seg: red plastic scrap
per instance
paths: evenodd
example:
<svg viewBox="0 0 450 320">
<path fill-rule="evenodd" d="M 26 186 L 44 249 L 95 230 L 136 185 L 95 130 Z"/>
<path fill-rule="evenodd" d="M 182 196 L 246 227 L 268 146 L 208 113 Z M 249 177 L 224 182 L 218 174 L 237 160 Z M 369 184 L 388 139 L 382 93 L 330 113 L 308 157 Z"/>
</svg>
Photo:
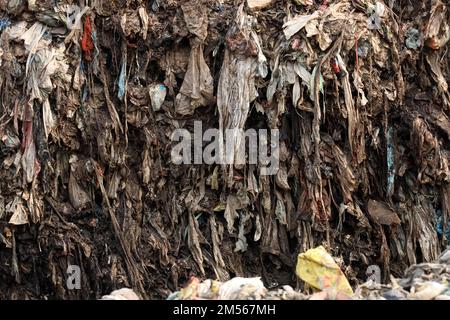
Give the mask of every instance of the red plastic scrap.
<svg viewBox="0 0 450 320">
<path fill-rule="evenodd" d="M 435 38 L 433 37 L 434 38 L 430 38 L 426 40 L 425 45 L 434 50 L 438 50 L 439 48 L 439 46 Z"/>
<path fill-rule="evenodd" d="M 84 27 L 84 32 L 81 41 L 81 45 L 84 56 L 84 59 L 88 61 L 92 61 L 92 55 L 94 48 L 94 43 L 92 37 L 92 26 L 90 16 L 87 16 L 85 20 Z"/>
<path fill-rule="evenodd" d="M 343 78 L 346 74 L 346 73 L 341 67 L 337 58 L 333 58 L 331 64 L 332 62 L 332 66 L 333 70 L 339 79 Z"/>
<path fill-rule="evenodd" d="M 23 118 L 22 129 L 23 133 L 23 137 L 22 141 L 21 148 L 22 153 L 24 153 L 24 150 L 30 146 L 32 144 L 33 140 L 33 127 L 32 114 L 32 110 L 30 106 L 27 102 L 24 108 Z"/>
<path fill-rule="evenodd" d="M 328 0 L 323 0 L 322 4 L 320 5 L 319 10 L 324 11 L 327 9 L 328 5 Z"/>
<path fill-rule="evenodd" d="M 299 38 L 294 38 L 292 42 L 291 41 L 291 45 L 292 49 L 297 50 L 299 50 L 300 49 L 301 41 Z"/>
</svg>

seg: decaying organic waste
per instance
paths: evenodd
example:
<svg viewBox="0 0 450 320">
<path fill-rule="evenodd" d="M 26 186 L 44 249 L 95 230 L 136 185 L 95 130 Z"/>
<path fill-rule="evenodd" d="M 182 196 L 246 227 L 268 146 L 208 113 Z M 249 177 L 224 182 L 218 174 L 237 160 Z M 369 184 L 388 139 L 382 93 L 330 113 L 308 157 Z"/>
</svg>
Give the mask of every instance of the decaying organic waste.
<svg viewBox="0 0 450 320">
<path fill-rule="evenodd" d="M 392 276 L 401 277 L 409 265 L 436 260 L 450 238 L 449 107 L 449 3 L 443 0 L 415 1 L 350 0 L 334 1 L 281 0 L 277 1 L 208 0 L 64 0 L 0 0 L 0 134 L 1 138 L 0 223 L 0 298 L 98 298 L 118 288 L 130 287 L 143 298 L 162 298 L 186 285 L 191 276 L 225 281 L 235 277 L 260 277 L 269 289 L 285 285 L 303 287 L 294 272 L 298 254 L 320 245 L 333 255 L 352 286 L 365 281 L 368 266 L 379 265 L 385 282 Z M 179 127 L 192 131 L 194 120 L 202 121 L 203 128 L 280 129 L 280 169 L 275 176 L 260 175 L 260 165 L 175 165 L 171 160 L 171 134 Z M 68 265 L 79 265 L 82 273 L 80 290 L 67 290 L 66 282 Z"/>
</svg>

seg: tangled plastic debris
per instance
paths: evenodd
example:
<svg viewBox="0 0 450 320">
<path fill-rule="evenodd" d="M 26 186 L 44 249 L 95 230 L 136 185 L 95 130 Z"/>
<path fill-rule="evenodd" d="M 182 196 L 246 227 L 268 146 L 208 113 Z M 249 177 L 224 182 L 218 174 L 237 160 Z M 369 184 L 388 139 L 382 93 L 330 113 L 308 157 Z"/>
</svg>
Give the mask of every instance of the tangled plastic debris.
<svg viewBox="0 0 450 320">
<path fill-rule="evenodd" d="M 0 275 L 0 298 L 49 299 L 96 299 L 116 288 L 131 288 L 144 299 L 166 297 L 180 288 L 194 275 L 202 279 L 217 279 L 208 288 L 231 281 L 233 277 L 253 279 L 244 287 L 256 297 L 293 297 L 312 288 L 325 289 L 314 297 L 344 299 L 367 277 L 367 270 L 379 270 L 382 284 L 402 276 L 409 266 L 434 262 L 449 243 L 450 217 L 450 94 L 448 89 L 450 49 L 449 4 L 443 0 L 413 1 L 342 0 L 338 1 L 282 0 L 203 0 L 63 1 L 0 0 Z M 411 284 L 405 297 L 441 298 L 444 282 L 435 278 L 436 285 Z M 308 271 L 294 275 L 300 253 L 302 262 L 319 267 L 320 274 L 331 272 L 331 283 L 318 283 Z M 233 135 L 229 153 L 220 148 L 208 164 L 203 155 L 210 145 L 224 146 L 227 132 L 257 132 L 254 136 Z M 83 270 L 81 290 L 68 290 L 65 284 L 69 265 Z M 178 158 L 171 153 L 179 143 L 173 136 L 182 131 L 193 148 Z M 338 267 L 310 257 L 307 251 L 322 246 Z M 258 146 L 258 162 L 239 150 Z M 274 160 L 276 170 L 268 174 L 264 155 Z M 216 295 L 240 296 L 228 286 Z M 390 287 L 392 297 L 405 294 Z M 219 138 L 204 139 L 211 131 Z"/>
</svg>

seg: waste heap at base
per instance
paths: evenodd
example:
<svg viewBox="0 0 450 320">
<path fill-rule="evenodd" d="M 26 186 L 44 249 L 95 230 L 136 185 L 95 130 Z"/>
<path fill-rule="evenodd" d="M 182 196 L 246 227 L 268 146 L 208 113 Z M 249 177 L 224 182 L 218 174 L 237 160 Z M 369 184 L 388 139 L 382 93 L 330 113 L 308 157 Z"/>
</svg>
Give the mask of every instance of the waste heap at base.
<svg viewBox="0 0 450 320">
<path fill-rule="evenodd" d="M 226 282 L 208 280 L 201 282 L 194 277 L 187 286 L 179 291 L 173 293 L 166 299 L 171 300 L 353 300 L 450 300 L 450 247 L 434 263 L 423 263 L 411 266 L 401 279 L 391 278 L 390 284 L 383 285 L 371 280 L 357 287 L 354 294 L 348 294 L 339 289 L 338 282 L 329 282 L 329 285 L 318 290 L 313 294 L 308 295 L 295 290 L 290 286 L 284 286 L 276 290 L 269 290 L 265 288 L 260 278 L 234 278 Z M 325 278 L 332 275 L 324 273 L 316 282 L 326 282 Z"/>
</svg>

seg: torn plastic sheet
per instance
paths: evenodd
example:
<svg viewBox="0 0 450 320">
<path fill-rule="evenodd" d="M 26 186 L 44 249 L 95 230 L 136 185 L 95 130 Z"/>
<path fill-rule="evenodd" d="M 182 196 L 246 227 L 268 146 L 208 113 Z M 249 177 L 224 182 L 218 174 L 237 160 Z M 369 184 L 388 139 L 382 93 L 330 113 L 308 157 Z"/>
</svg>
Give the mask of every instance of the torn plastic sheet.
<svg viewBox="0 0 450 320">
<path fill-rule="evenodd" d="M 380 2 L 376 2 L 376 4 L 374 5 L 369 5 L 369 12 L 371 12 L 371 14 L 368 19 L 367 22 L 367 28 L 370 30 L 377 30 L 381 28 L 382 21 L 383 15 L 384 17 L 385 9 L 384 4 Z"/>
<path fill-rule="evenodd" d="M 406 35 L 406 39 L 405 43 L 407 48 L 416 50 L 420 48 L 422 46 L 423 42 L 423 37 L 422 33 L 418 30 L 414 28 L 412 28 L 407 31 Z"/>
<path fill-rule="evenodd" d="M 31 62 L 32 58 L 35 53 L 39 48 L 39 44 L 44 34 L 48 30 L 46 26 L 36 21 L 24 34 L 21 35 L 20 39 L 24 40 L 25 46 L 29 53 L 26 66 L 26 74 L 28 75 Z M 48 44 L 42 44 L 42 49 Z"/>
<path fill-rule="evenodd" d="M 313 14 L 307 15 L 299 15 L 288 21 L 283 25 L 283 31 L 287 40 L 288 40 L 295 34 L 305 27 L 307 23 L 313 20 L 318 18 L 320 15 L 319 11 L 315 11 Z"/>
<path fill-rule="evenodd" d="M 442 70 L 442 66 L 440 62 L 440 58 L 438 52 L 434 52 L 426 55 L 426 59 L 429 65 L 432 72 L 432 76 L 434 80 L 437 84 L 438 89 L 442 96 L 446 109 L 450 108 L 450 94 L 448 90 L 448 84 L 443 74 Z"/>
<path fill-rule="evenodd" d="M 7 17 L 3 18 L 0 18 L 0 32 L 4 30 L 10 26 L 11 24 L 11 22 L 9 18 Z"/>
<path fill-rule="evenodd" d="M 159 111 L 166 97 L 167 91 L 167 87 L 162 84 L 154 84 L 149 87 L 149 93 L 151 101 L 151 104 L 154 111 Z"/>
<path fill-rule="evenodd" d="M 9 26 L 7 30 L 4 32 L 7 32 L 10 40 L 13 40 L 18 39 L 26 32 L 27 28 L 27 22 L 25 21 L 20 21 Z"/>
<path fill-rule="evenodd" d="M 12 202 L 6 205 L 6 212 L 7 212 L 14 214 L 10 217 L 9 223 L 15 225 L 21 225 L 28 224 L 29 222 L 27 210 L 23 203 L 23 202 L 21 198 L 22 197 L 16 196 Z"/>
<path fill-rule="evenodd" d="M 30 60 L 28 72 L 27 87 L 29 95 L 29 99 L 32 100 L 36 99 L 41 102 L 44 102 L 53 90 L 53 85 L 52 78 L 58 77 L 66 82 L 70 82 L 70 77 L 67 73 L 69 67 L 65 60 L 63 51 L 66 48 L 62 47 L 57 49 L 53 48 L 49 49 L 45 48 L 41 49 L 34 54 Z"/>
<path fill-rule="evenodd" d="M 221 159 L 225 159 L 223 144 L 226 137 L 225 133 L 227 129 L 232 129 L 243 130 L 250 108 L 250 103 L 255 100 L 258 94 L 255 87 L 255 77 L 262 76 L 259 72 L 265 72 L 266 68 L 258 67 L 262 64 L 266 64 L 266 60 L 260 49 L 259 39 L 251 28 L 252 17 L 243 12 L 243 5 L 241 5 L 237 12 L 235 20 L 235 25 L 231 27 L 226 37 L 227 45 L 219 79 L 217 95 L 217 105 L 219 112 L 219 128 L 222 139 L 219 141 L 221 154 L 220 155 Z M 226 150 L 227 156 L 226 163 L 234 164 L 238 159 L 239 150 L 242 140 L 242 134 L 235 134 L 233 137 L 232 150 Z M 229 180 L 232 175 L 232 170 L 229 171 Z"/>
<path fill-rule="evenodd" d="M 56 124 L 54 116 L 50 106 L 50 102 L 47 98 L 43 103 L 43 121 L 46 139 L 49 135 L 52 130 L 55 126 Z"/>
<path fill-rule="evenodd" d="M 368 207 L 367 209 L 369 214 L 377 223 L 390 226 L 393 225 L 399 225 L 401 222 L 400 217 L 399 219 L 398 214 L 388 207 L 388 205 L 379 201 L 373 200 L 372 199 L 368 201 Z"/>
<path fill-rule="evenodd" d="M 121 100 L 123 100 L 125 93 L 125 83 L 126 79 L 127 61 L 125 57 L 122 62 L 121 69 L 118 81 L 118 98 Z"/>
<path fill-rule="evenodd" d="M 190 115 L 199 107 L 207 105 L 213 101 L 214 86 L 213 81 L 209 67 L 206 62 L 203 54 L 204 46 L 203 44 L 207 36 L 208 16 L 204 7 L 199 8 L 197 3 L 191 0 L 182 5 L 183 16 L 187 26 L 188 30 L 194 37 L 190 40 L 191 48 L 190 56 L 187 70 L 180 90 L 176 97 L 175 104 L 176 113 L 183 115 Z"/>
<path fill-rule="evenodd" d="M 388 174 L 387 179 L 387 196 L 390 197 L 393 193 L 394 184 L 395 180 L 395 171 L 394 154 L 393 133 L 393 128 L 391 127 L 390 126 L 387 132 L 387 170 Z"/>
<path fill-rule="evenodd" d="M 36 148 L 33 132 L 32 112 L 32 108 L 28 103 L 25 107 L 25 118 L 23 124 L 22 131 L 23 135 L 22 146 L 22 153 L 21 164 L 23 171 L 24 183 L 31 183 L 34 179 L 37 173 L 39 165 L 37 161 Z"/>
<path fill-rule="evenodd" d="M 445 225 L 444 219 L 441 210 L 437 210 L 436 213 L 436 222 L 437 232 L 441 237 L 445 237 L 448 246 L 450 246 L 450 221 Z"/>
<path fill-rule="evenodd" d="M 227 280 L 234 274 L 259 274 L 264 284 L 296 285 L 292 272 L 297 254 L 324 243 L 351 284 L 359 283 L 369 265 L 378 264 L 386 276 L 401 274 L 413 261 L 432 259 L 443 249 L 450 202 L 447 142 L 450 130 L 446 107 L 448 69 L 443 62 L 448 60 L 447 44 L 411 50 L 405 46 L 406 32 L 413 27 L 425 34 L 430 24 L 437 44 L 446 37 L 448 8 L 432 0 L 431 9 L 424 13 L 421 3 L 411 1 L 406 9 L 396 0 L 381 18 L 381 29 L 372 32 L 367 26 L 368 10 L 358 1 L 335 1 L 319 7 L 308 0 L 297 6 L 293 1 L 277 2 L 253 14 L 244 3 L 241 16 L 234 1 L 222 0 L 217 5 L 205 0 L 183 1 L 153 1 L 152 7 L 126 1 L 89 1 L 90 7 L 64 5 L 71 2 L 34 1 L 36 11 L 29 11 L 26 1 L 0 1 L 0 8 L 6 10 L 11 23 L 1 34 L 0 102 L 5 114 L 0 126 L 3 176 L 0 200 L 0 220 L 11 230 L 1 229 L 0 245 L 15 242 L 15 250 L 0 248 L 0 254 L 11 259 L 13 250 L 19 256 L 14 271 L 11 264 L 0 265 L 8 286 L 0 286 L 0 297 L 85 299 L 102 297 L 104 286 L 131 286 L 139 293 L 158 299 L 182 287 L 191 274 Z M 279 171 L 272 177 L 261 176 L 261 165 L 251 165 L 245 160 L 232 166 L 176 165 L 171 162 L 171 133 L 178 128 L 191 131 L 193 122 L 202 120 L 204 128 L 280 129 Z M 68 290 L 64 285 L 67 257 L 88 272 L 82 290 Z M 308 16 L 287 41 L 282 25 L 297 16 Z M 81 44 L 86 20 L 91 28 L 88 52 L 92 60 L 87 59 Z M 2 210 L 18 196 L 24 209 L 12 219 L 14 212 Z M 390 180 L 388 159 L 392 147 L 394 179 Z M 36 264 L 29 264 L 37 251 L 49 254 L 37 256 Z M 7 222 L 28 222 L 19 229 Z M 15 283 L 18 274 L 31 283 Z M 40 218 L 38 242 L 33 233 Z M 34 280 L 33 273 L 52 275 Z M 31 292 L 25 288 L 39 286 L 40 292 Z M 389 125 L 394 136 L 390 144 Z M 435 218 L 442 212 L 442 223 Z"/>
<path fill-rule="evenodd" d="M 247 213 L 241 213 L 240 218 L 238 232 L 238 239 L 235 245 L 235 247 L 234 251 L 237 252 L 244 252 L 246 251 L 248 247 L 247 240 L 245 234 L 245 228 L 247 221 L 251 218 L 249 214 Z"/>
<path fill-rule="evenodd" d="M 141 21 L 142 26 L 141 35 L 144 40 L 146 40 L 148 31 L 149 23 L 149 18 L 147 13 L 144 7 L 140 7 L 138 10 L 138 11 Z"/>
<path fill-rule="evenodd" d="M 196 45 L 191 51 L 188 68 L 180 92 L 176 97 L 175 107 L 178 114 L 185 115 L 189 115 L 193 113 L 195 109 L 201 106 L 204 106 L 211 102 L 213 98 L 213 80 L 209 68 L 206 63 L 203 56 L 203 45 Z"/>
<path fill-rule="evenodd" d="M 317 66 L 318 68 L 317 64 L 314 68 L 310 78 L 310 84 L 309 82 L 310 92 L 310 99 L 313 101 L 315 101 L 315 79 L 317 71 Z M 323 94 L 324 93 L 323 88 L 324 80 L 322 74 L 320 74 L 319 77 L 319 86 L 318 91 Z M 307 77 L 304 78 L 307 79 Z"/>
<path fill-rule="evenodd" d="M 82 25 L 81 20 L 85 13 L 89 11 L 89 6 L 85 6 L 82 10 L 79 6 L 75 5 L 60 5 L 55 7 L 55 11 L 60 13 L 63 15 L 65 24 L 69 30 L 80 30 L 82 29 Z"/>
<path fill-rule="evenodd" d="M 75 37 L 79 30 L 83 30 L 82 17 L 90 10 L 89 6 L 85 6 L 81 11 L 81 8 L 75 5 L 71 5 L 67 6 L 62 5 L 55 7 L 55 11 L 65 15 L 64 21 L 66 26 L 70 31 L 63 42 L 68 43 Z M 89 29 L 89 25 L 85 24 L 84 28 L 86 25 Z M 90 22 L 90 17 L 89 20 Z"/>
<path fill-rule="evenodd" d="M 446 5 L 440 0 L 432 0 L 432 6 L 428 23 L 425 29 L 425 33 L 426 43 L 431 49 L 437 50 L 441 48 L 449 41 L 450 37 L 450 27 L 448 23 L 448 10 Z"/>
</svg>

